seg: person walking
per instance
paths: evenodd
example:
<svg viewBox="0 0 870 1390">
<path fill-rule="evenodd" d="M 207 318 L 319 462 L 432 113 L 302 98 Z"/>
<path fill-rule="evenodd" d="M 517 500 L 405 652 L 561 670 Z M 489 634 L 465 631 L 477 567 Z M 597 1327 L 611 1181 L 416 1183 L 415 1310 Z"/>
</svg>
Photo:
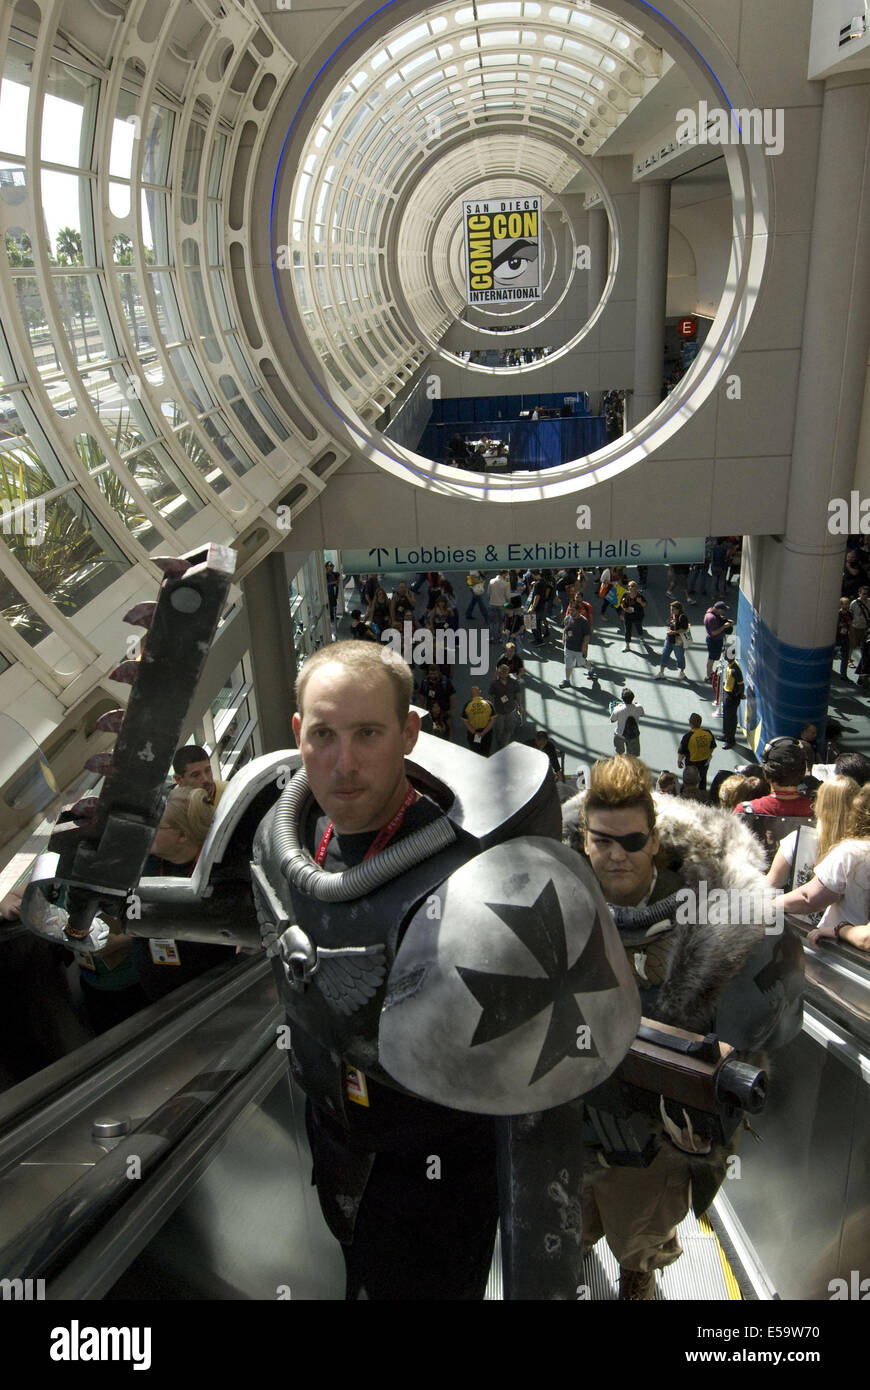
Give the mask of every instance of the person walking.
<svg viewBox="0 0 870 1390">
<path fill-rule="evenodd" d="M 467 575 L 466 584 L 470 590 L 469 600 L 465 615 L 466 622 L 470 621 L 475 605 L 479 606 L 484 623 L 489 627 L 490 615 L 485 596 L 485 582 L 482 573 L 478 570 L 473 570 Z"/>
<path fill-rule="evenodd" d="M 646 600 L 635 581 L 630 581 L 621 598 L 618 611 L 623 620 L 625 632 L 625 651 L 631 651 L 631 638 L 633 632 L 640 636 L 646 604 Z"/>
<path fill-rule="evenodd" d="M 724 538 L 719 536 L 711 547 L 711 569 L 713 581 L 713 592 L 717 597 L 724 595 L 726 587 L 726 571 L 728 560 L 728 553 Z"/>
<path fill-rule="evenodd" d="M 870 588 L 863 586 L 859 588 L 857 597 L 850 603 L 850 611 L 852 628 L 850 641 L 852 649 L 862 652 L 864 643 L 870 629 Z"/>
<path fill-rule="evenodd" d="M 592 680 L 592 671 L 588 664 L 587 654 L 590 631 L 589 623 L 582 610 L 581 600 L 575 599 L 565 619 L 563 638 L 565 669 L 565 677 L 560 684 L 559 689 L 572 687 L 572 671 L 577 666 L 584 667 Z"/>
<path fill-rule="evenodd" d="M 691 640 L 688 618 L 679 602 L 675 600 L 670 604 L 670 616 L 665 640 L 660 661 L 660 670 L 655 679 L 663 679 L 671 653 L 673 653 L 676 665 L 682 678 L 688 680 L 685 668 L 685 648 Z"/>
<path fill-rule="evenodd" d="M 491 579 L 487 596 L 487 603 L 489 614 L 490 640 L 499 642 L 504 624 L 504 614 L 511 595 L 511 589 L 508 570 L 502 570 Z"/>
<path fill-rule="evenodd" d="M 713 751 L 717 745 L 713 734 L 703 726 L 701 716 L 694 712 L 689 719 L 689 730 L 683 737 L 678 748 L 677 761 L 679 769 L 684 766 L 697 768 L 699 776 L 699 789 L 705 792 L 707 772 Z"/>
<path fill-rule="evenodd" d="M 634 703 L 635 695 L 630 689 L 626 688 L 621 691 L 620 703 L 612 701 L 610 707 L 611 722 L 616 724 L 613 740 L 616 753 L 640 757 L 640 735 L 639 720 L 644 714 L 644 708 Z"/>
<path fill-rule="evenodd" d="M 543 573 L 536 571 L 533 576 L 532 598 L 529 607 L 530 614 L 534 615 L 535 623 L 535 634 L 533 640 L 533 645 L 543 645 L 548 635 L 547 612 L 553 591 L 552 586 Z"/>
<path fill-rule="evenodd" d="M 471 698 L 464 708 L 461 720 L 467 729 L 467 743 L 471 750 L 484 756 L 489 756 L 496 716 L 491 704 L 481 696 L 480 686 L 471 686 Z"/>
<path fill-rule="evenodd" d="M 851 620 L 850 605 L 848 597 L 841 597 L 837 614 L 835 643 L 840 655 L 840 677 L 848 680 L 848 666 L 850 657 L 851 637 Z"/>
</svg>

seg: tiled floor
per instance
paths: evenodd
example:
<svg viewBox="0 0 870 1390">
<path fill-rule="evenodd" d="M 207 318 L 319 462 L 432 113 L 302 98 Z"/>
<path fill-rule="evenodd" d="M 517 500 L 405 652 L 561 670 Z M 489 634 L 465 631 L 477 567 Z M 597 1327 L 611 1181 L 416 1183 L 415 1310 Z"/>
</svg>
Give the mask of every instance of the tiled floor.
<svg viewBox="0 0 870 1390">
<path fill-rule="evenodd" d="M 526 668 L 526 701 L 528 721 L 548 732 L 564 754 L 566 774 L 614 752 L 608 706 L 627 684 L 645 711 L 641 724 L 641 756 L 656 775 L 663 769 L 676 770 L 676 750 L 692 712 L 698 712 L 721 745 L 714 751 L 709 778 L 721 768 L 734 768 L 752 757 L 749 747 L 739 741 L 733 751 L 722 748 L 722 719 L 712 712 L 712 694 L 706 679 L 706 650 L 703 617 L 712 597 L 700 596 L 694 606 L 687 608 L 694 641 L 687 653 L 688 682 L 680 679 L 673 665 L 663 681 L 656 681 L 669 608 L 665 567 L 650 567 L 645 593 L 648 601 L 643 639 L 633 638 L 632 650 L 625 653 L 622 629 L 612 613 L 599 617 L 600 603 L 589 584 L 585 597 L 593 604 L 595 623 L 589 654 L 598 678 L 591 682 L 583 671 L 574 671 L 572 691 L 557 688 L 564 675 L 560 629 L 552 622 L 549 642 L 539 649 L 532 644 L 528 633 L 520 645 Z M 867 692 L 833 674 L 830 713 L 845 725 L 844 747 L 870 751 Z M 465 740 L 460 716 L 472 683 L 467 667 L 458 666 L 455 673 L 454 739 Z M 459 600 L 460 622 L 463 626 L 468 593 L 463 572 L 449 574 Z M 490 644 L 490 672 L 473 679 L 485 692 L 493 677 L 498 645 Z M 725 593 L 730 617 L 737 619 L 737 588 L 733 583 Z M 338 636 L 345 636 L 349 628 L 349 617 L 339 623 Z M 356 596 L 348 586 L 348 608 L 356 606 Z M 470 625 L 482 626 L 477 611 Z M 425 584 L 417 602 L 419 607 L 426 593 Z"/>
</svg>

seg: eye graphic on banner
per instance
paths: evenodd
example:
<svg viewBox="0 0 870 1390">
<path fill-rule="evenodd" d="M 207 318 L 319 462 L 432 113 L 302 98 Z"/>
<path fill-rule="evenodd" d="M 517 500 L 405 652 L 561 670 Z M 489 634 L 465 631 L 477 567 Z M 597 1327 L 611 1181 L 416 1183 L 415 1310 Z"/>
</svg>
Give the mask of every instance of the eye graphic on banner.
<svg viewBox="0 0 870 1390">
<path fill-rule="evenodd" d="M 534 196 L 509 199 L 471 199 L 463 201 L 463 220 L 465 239 L 467 304 L 525 301 L 541 298 L 542 264 L 540 239 L 542 198 Z"/>
</svg>

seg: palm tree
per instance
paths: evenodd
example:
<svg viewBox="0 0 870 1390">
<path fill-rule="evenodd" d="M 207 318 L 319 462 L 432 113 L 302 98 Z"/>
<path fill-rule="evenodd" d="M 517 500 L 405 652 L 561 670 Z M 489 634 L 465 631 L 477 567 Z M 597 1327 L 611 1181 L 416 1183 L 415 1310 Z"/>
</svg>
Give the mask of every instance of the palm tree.
<svg viewBox="0 0 870 1390">
<path fill-rule="evenodd" d="M 139 326 L 136 311 L 136 300 L 133 288 L 132 276 L 121 276 L 121 293 L 126 305 L 128 320 L 132 328 L 136 353 L 140 351 Z M 116 264 L 133 267 L 133 244 L 130 238 L 124 234 L 116 234 L 113 238 L 113 256 Z"/>
<path fill-rule="evenodd" d="M 28 303 L 27 278 L 15 274 L 13 278 L 20 315 L 26 331 L 31 351 L 36 355 L 36 346 L 33 340 L 33 329 L 47 326 L 44 310 L 40 300 L 37 304 Z M 19 230 L 5 233 L 6 253 L 10 269 L 28 269 L 33 267 L 33 250 L 30 237 L 26 232 Z M 53 340 L 49 339 L 57 368 L 60 366 Z"/>
<path fill-rule="evenodd" d="M 86 499 L 75 490 L 45 507 L 45 529 L 40 542 L 17 532 L 6 537 L 9 547 L 46 595 L 64 615 L 75 613 L 91 596 L 86 591 L 98 574 L 115 563 L 104 551 L 93 532 L 93 519 L 88 516 Z M 57 485 L 57 481 L 46 468 L 31 442 L 23 436 L 7 451 L 0 450 L 0 506 L 4 514 L 34 501 Z M 151 525 L 113 468 L 103 468 L 94 479 L 100 491 L 134 536 L 142 538 Z M 33 645 L 46 635 L 46 624 L 23 601 L 9 578 L 0 574 L 0 614 Z M 98 442 L 89 435 L 79 435 L 75 443 L 76 451 L 90 473 L 106 462 Z M 114 445 L 119 451 L 130 446 L 119 420 Z M 137 480 L 142 487 L 146 480 L 141 476 Z"/>
<path fill-rule="evenodd" d="M 57 263 L 63 265 L 84 265 L 84 259 L 81 234 L 73 228 L 65 227 L 59 230 L 56 239 Z M 86 321 L 86 309 L 85 286 L 81 277 L 66 277 L 73 311 L 78 314 L 81 323 L 83 343 L 86 360 L 91 362 Z"/>
</svg>

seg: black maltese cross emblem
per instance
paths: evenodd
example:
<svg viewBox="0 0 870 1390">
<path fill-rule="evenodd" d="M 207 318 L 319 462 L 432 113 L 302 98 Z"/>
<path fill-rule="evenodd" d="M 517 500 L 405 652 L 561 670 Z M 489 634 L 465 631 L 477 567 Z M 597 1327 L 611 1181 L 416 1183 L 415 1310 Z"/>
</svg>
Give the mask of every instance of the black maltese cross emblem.
<svg viewBox="0 0 870 1390">
<path fill-rule="evenodd" d="M 554 884 L 550 879 L 532 906 L 487 903 L 524 944 L 545 972 L 545 977 L 497 974 L 456 966 L 462 981 L 483 1009 L 471 1042 L 471 1047 L 507 1035 L 546 1009 L 551 1009 L 547 1032 L 529 1084 L 533 1084 L 567 1058 L 587 1058 L 600 1056 L 590 1031 L 582 1046 L 580 1030 L 588 1026 L 576 997 L 616 988 L 618 984 L 606 956 L 601 928 L 596 916 L 587 943 L 573 964 L 568 968 L 566 937 L 560 902 Z"/>
</svg>

